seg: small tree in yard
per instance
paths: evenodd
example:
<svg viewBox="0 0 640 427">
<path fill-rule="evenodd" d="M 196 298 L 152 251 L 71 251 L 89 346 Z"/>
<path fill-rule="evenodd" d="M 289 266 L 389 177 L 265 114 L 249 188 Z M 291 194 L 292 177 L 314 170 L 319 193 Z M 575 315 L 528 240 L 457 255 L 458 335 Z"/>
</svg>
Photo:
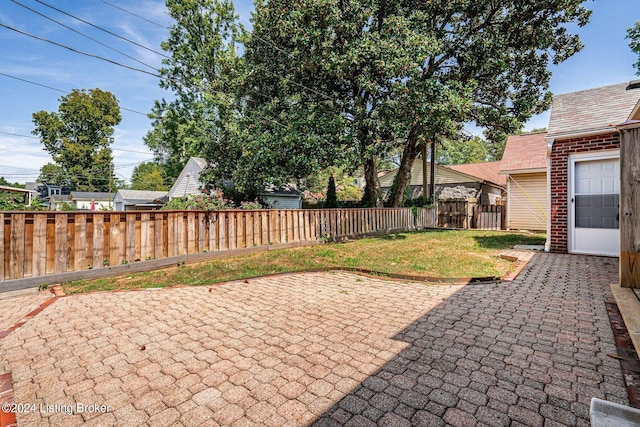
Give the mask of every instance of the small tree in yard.
<svg viewBox="0 0 640 427">
<path fill-rule="evenodd" d="M 326 207 L 329 208 L 334 208 L 338 207 L 338 201 L 337 197 L 335 181 L 333 177 L 334 176 L 330 176 L 328 182 L 327 194 L 326 201 Z"/>
</svg>

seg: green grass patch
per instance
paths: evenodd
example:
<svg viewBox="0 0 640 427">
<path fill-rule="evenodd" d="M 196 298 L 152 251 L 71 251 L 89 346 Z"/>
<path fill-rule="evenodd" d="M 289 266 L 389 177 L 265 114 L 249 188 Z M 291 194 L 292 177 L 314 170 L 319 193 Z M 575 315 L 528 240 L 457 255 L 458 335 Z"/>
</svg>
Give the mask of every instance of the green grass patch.
<svg viewBox="0 0 640 427">
<path fill-rule="evenodd" d="M 68 282 L 64 287 L 67 293 L 85 292 L 103 290 L 118 290 L 153 287 L 209 285 L 220 282 L 256 277 L 276 273 L 301 271 L 319 268 L 345 267 L 369 269 L 385 274 L 398 274 L 445 278 L 501 276 L 510 269 L 511 263 L 494 256 L 501 250 L 510 248 L 517 244 L 537 245 L 544 244 L 545 236 L 538 234 L 530 235 L 517 233 L 471 230 L 429 230 L 420 232 L 403 233 L 387 236 L 365 238 L 344 243 L 333 243 L 301 248 L 276 250 L 249 255 L 229 257 L 198 264 L 182 266 L 158 271 L 132 274 L 113 278 Z"/>
</svg>

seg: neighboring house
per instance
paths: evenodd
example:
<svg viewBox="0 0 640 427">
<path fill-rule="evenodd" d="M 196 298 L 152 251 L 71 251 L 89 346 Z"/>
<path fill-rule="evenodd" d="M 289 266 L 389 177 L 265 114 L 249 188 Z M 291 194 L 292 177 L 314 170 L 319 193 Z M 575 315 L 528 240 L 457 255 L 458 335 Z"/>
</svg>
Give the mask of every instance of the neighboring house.
<svg viewBox="0 0 640 427">
<path fill-rule="evenodd" d="M 191 157 L 172 186 L 167 196 L 169 200 L 190 195 L 197 195 L 202 194 L 200 178 L 200 174 L 206 166 L 206 160 L 201 158 Z M 277 209 L 300 209 L 302 206 L 302 193 L 291 184 L 286 184 L 278 188 L 271 186 L 266 187 L 264 191 L 258 195 L 267 203 L 270 208 Z M 224 181 L 228 185 L 234 185 L 230 181 Z"/>
<path fill-rule="evenodd" d="M 195 195 L 202 194 L 201 189 L 200 174 L 207 164 L 206 159 L 195 157 L 191 157 L 186 164 L 178 177 L 170 189 L 167 195 L 169 200 L 176 198 L 185 197 L 189 195 Z"/>
<path fill-rule="evenodd" d="M 302 209 L 302 193 L 293 185 L 286 184 L 278 188 L 274 186 L 268 186 L 263 193 L 260 194 L 261 197 L 268 206 L 273 209 Z"/>
<path fill-rule="evenodd" d="M 548 215 L 546 147 L 545 132 L 510 136 L 507 141 L 500 167 L 500 174 L 506 175 L 507 183 L 507 228 L 517 230 L 546 231 Z"/>
<path fill-rule="evenodd" d="M 435 164 L 435 195 L 440 200 L 462 200 L 477 199 L 479 204 L 487 205 L 499 203 L 505 190 L 506 178 L 498 174 L 499 168 L 499 162 L 487 162 L 485 163 L 445 166 Z M 423 196 L 423 168 L 422 159 L 416 159 L 411 170 L 411 179 L 409 187 L 408 199 L 415 199 Z M 383 199 L 388 200 L 397 169 L 388 172 L 379 178 Z M 430 164 L 427 162 L 427 183 L 430 183 Z"/>
<path fill-rule="evenodd" d="M 113 210 L 113 202 L 114 194 L 105 192 L 85 192 L 71 191 L 69 198 L 70 202 L 74 205 L 76 209 L 89 210 Z"/>
<path fill-rule="evenodd" d="M 71 190 L 70 188 L 54 184 L 46 184 L 38 182 L 27 182 L 25 185 L 26 189 L 30 190 L 32 199 L 36 197 L 42 202 L 47 203 L 50 209 L 54 210 L 60 208 L 60 204 L 56 202 L 63 200 L 66 200 L 70 194 Z"/>
<path fill-rule="evenodd" d="M 618 217 L 620 182 L 620 138 L 615 126 L 631 119 L 640 119 L 640 82 L 636 81 L 554 96 L 546 141 L 547 145 L 550 201 L 546 249 L 551 251 L 615 256 L 619 256 L 620 240 Z"/>
<path fill-rule="evenodd" d="M 167 191 L 156 191 L 136 190 L 120 189 L 116 194 L 113 200 L 116 211 L 135 210 L 151 210 L 160 208 L 164 205 L 160 200 L 167 195 Z"/>
</svg>

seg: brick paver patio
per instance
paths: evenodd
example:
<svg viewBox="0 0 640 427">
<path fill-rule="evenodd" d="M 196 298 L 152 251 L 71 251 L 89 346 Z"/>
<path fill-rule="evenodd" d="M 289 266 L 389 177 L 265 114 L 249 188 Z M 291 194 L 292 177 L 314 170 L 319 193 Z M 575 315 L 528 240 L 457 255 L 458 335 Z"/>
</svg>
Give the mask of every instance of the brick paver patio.
<svg viewBox="0 0 640 427">
<path fill-rule="evenodd" d="M 157 426 L 326 425 L 520 426 L 589 425 L 588 406 L 592 396 L 628 404 L 619 361 L 608 356 L 616 352 L 604 301 L 610 298 L 608 284 L 617 279 L 617 259 L 538 253 L 515 282 L 460 286 L 432 285 L 366 278 L 348 273 L 312 273 L 281 276 L 203 287 L 78 295 L 60 299 L 0 341 L 0 373 L 12 372 L 15 402 L 36 405 L 17 415 L 18 426 L 79 425 Z M 0 299 L 0 312 L 6 304 Z"/>
<path fill-rule="evenodd" d="M 27 315 L 38 308 L 44 302 L 54 297 L 53 294 L 47 290 L 40 292 L 30 291 L 23 295 L 17 295 L 0 299 L 0 331 L 4 331 L 24 320 Z"/>
</svg>

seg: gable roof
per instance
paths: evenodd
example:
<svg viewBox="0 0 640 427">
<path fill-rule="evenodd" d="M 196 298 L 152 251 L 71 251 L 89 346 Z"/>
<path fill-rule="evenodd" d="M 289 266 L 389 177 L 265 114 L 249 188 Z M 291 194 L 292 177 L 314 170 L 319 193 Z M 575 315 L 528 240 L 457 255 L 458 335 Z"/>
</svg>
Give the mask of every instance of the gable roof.
<svg viewBox="0 0 640 427">
<path fill-rule="evenodd" d="M 499 185 L 500 186 L 506 186 L 506 177 L 499 174 L 501 161 L 495 161 L 493 162 L 488 162 L 452 165 L 446 166 L 446 167 L 471 176 L 476 177 L 483 181 Z"/>
<path fill-rule="evenodd" d="M 555 138 L 578 133 L 605 133 L 615 131 L 615 126 L 629 119 L 640 99 L 640 89 L 628 89 L 629 82 L 585 90 L 564 94 L 556 95 L 553 102 L 547 136 Z"/>
<path fill-rule="evenodd" d="M 119 199 L 125 200 L 135 204 L 152 202 L 166 195 L 168 193 L 165 191 L 158 191 L 136 190 L 122 189 L 118 190 L 117 197 Z"/>
<path fill-rule="evenodd" d="M 547 134 L 546 132 L 538 132 L 529 134 L 517 135 L 513 135 L 508 138 L 501 162 L 500 167 L 500 173 L 515 171 L 521 171 L 546 169 L 546 162 L 547 150 L 545 138 Z"/>
<path fill-rule="evenodd" d="M 114 198 L 114 193 L 102 192 L 85 192 L 73 191 L 69 194 L 71 195 L 71 199 L 76 200 L 94 200 L 98 201 L 99 200 L 110 200 Z"/>
<path fill-rule="evenodd" d="M 197 157 L 191 157 L 185 165 L 180 174 L 172 186 L 168 193 L 169 199 L 176 197 L 182 197 L 191 194 L 201 194 L 200 188 L 201 184 L 199 178 L 202 170 L 206 167 L 207 163 L 205 159 Z"/>
<path fill-rule="evenodd" d="M 460 165 L 449 165 L 447 166 L 436 164 L 436 184 L 452 184 L 476 182 L 486 181 L 501 186 L 506 186 L 506 178 L 498 174 L 499 166 L 499 162 L 484 163 Z M 411 174 L 410 186 L 423 186 L 423 174 L 422 159 L 417 158 L 412 165 Z M 398 169 L 397 168 L 388 172 L 379 178 L 380 188 L 387 188 L 391 187 Z M 430 164 L 428 161 L 427 166 L 427 180 L 430 180 Z"/>
</svg>

